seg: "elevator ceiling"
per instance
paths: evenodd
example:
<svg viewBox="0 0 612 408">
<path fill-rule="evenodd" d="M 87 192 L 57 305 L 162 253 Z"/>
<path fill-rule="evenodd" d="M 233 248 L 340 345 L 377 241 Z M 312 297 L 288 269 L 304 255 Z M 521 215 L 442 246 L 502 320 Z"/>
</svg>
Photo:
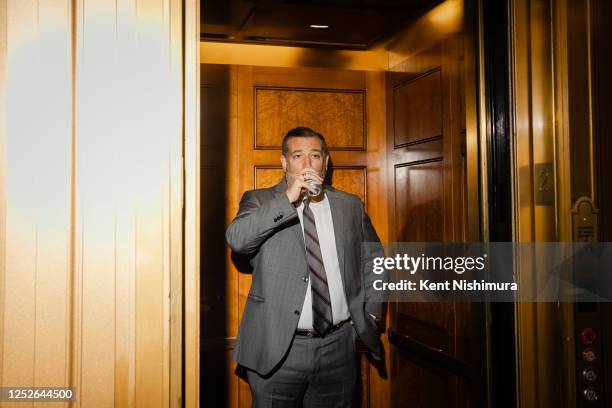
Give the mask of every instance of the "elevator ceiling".
<svg viewBox="0 0 612 408">
<path fill-rule="evenodd" d="M 307 47 L 320 47 L 340 49 L 370 49 L 404 28 L 413 20 L 428 10 L 441 3 L 441 0 L 261 0 L 257 1 L 239 0 L 201 0 L 201 40 L 244 43 L 258 43 Z"/>
</svg>

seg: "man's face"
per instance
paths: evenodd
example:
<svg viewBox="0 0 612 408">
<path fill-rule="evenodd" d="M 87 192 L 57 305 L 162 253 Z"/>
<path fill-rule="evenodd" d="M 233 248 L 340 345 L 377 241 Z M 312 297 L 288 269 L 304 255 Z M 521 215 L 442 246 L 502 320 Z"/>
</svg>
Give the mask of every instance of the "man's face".
<svg viewBox="0 0 612 408">
<path fill-rule="evenodd" d="M 322 151 L 322 145 L 320 140 L 316 137 L 294 137 L 289 139 L 287 144 L 288 148 L 287 156 L 281 154 L 281 162 L 285 173 L 298 174 L 304 169 L 308 167 L 312 169 L 322 177 L 324 178 L 327 167 L 329 156 Z"/>
</svg>

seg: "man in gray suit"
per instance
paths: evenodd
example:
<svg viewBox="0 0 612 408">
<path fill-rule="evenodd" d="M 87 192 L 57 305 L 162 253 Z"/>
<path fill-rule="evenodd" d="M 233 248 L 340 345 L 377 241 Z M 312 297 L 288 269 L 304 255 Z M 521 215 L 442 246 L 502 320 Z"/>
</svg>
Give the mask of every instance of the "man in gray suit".
<svg viewBox="0 0 612 408">
<path fill-rule="evenodd" d="M 248 191 L 242 197 L 238 213 L 226 231 L 227 242 L 234 252 L 250 255 L 253 268 L 252 284 L 242 318 L 234 352 L 235 360 L 246 369 L 255 407 L 351 407 L 357 381 L 358 363 L 355 342 L 358 336 L 371 352 L 374 359 L 380 359 L 382 354 L 378 323 L 383 315 L 383 303 L 375 299 L 371 283 L 381 277 L 372 273 L 371 262 L 374 257 L 383 255 L 382 245 L 358 196 L 326 186 L 317 197 L 315 184 L 323 185 L 329 159 L 329 153 L 323 136 L 309 128 L 299 127 L 288 132 L 284 139 L 281 161 L 286 176 L 275 187 Z M 374 242 L 362 247 L 363 242 Z"/>
</svg>

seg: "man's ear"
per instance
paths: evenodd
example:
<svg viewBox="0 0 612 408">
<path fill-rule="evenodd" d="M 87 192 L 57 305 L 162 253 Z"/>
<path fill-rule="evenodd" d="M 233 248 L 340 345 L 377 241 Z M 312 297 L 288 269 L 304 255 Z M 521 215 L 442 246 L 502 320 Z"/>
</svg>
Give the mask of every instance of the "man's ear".
<svg viewBox="0 0 612 408">
<path fill-rule="evenodd" d="M 280 159 L 283 169 L 284 173 L 285 171 L 286 173 L 287 163 L 286 157 L 282 154 L 281 153 Z"/>
<path fill-rule="evenodd" d="M 326 153 L 325 162 L 325 170 L 326 172 L 328 168 L 328 164 L 330 156 L 327 154 Z"/>
</svg>

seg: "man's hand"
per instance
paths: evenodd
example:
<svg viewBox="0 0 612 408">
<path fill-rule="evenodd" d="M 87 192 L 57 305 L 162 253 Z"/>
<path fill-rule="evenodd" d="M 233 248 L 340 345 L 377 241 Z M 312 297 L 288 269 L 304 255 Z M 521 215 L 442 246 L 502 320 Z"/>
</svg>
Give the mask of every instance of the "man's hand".
<svg viewBox="0 0 612 408">
<path fill-rule="evenodd" d="M 291 203 L 295 203 L 301 196 L 303 189 L 307 189 L 313 193 L 317 193 L 308 183 L 309 180 L 313 180 L 317 183 L 323 185 L 323 178 L 312 169 L 310 168 L 306 168 L 298 174 L 286 173 L 287 183 L 288 187 L 286 193 L 288 198 Z"/>
</svg>

